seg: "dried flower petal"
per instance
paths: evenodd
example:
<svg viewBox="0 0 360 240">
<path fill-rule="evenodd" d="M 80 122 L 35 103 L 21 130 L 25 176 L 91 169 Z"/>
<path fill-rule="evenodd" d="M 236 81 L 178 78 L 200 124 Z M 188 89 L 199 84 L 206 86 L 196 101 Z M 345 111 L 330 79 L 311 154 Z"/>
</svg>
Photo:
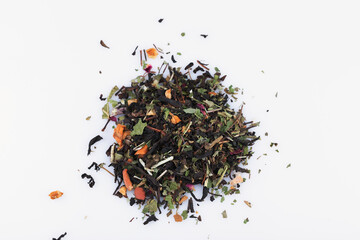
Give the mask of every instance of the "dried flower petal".
<svg viewBox="0 0 360 240">
<path fill-rule="evenodd" d="M 156 115 L 156 111 L 153 109 L 149 110 L 146 114 L 146 116 L 155 116 Z"/>
<path fill-rule="evenodd" d="M 127 196 L 127 190 L 126 186 L 122 186 L 119 190 L 119 191 L 123 196 Z"/>
<path fill-rule="evenodd" d="M 145 72 L 150 73 L 151 69 L 152 69 L 152 65 L 149 64 L 148 63 L 144 69 L 144 71 L 147 71 Z"/>
<path fill-rule="evenodd" d="M 251 208 L 251 203 L 245 200 L 244 202 L 247 206 Z"/>
<path fill-rule="evenodd" d="M 139 200 L 145 200 L 145 192 L 143 188 L 141 187 L 136 187 L 134 191 L 135 198 Z"/>
<path fill-rule="evenodd" d="M 158 53 L 156 49 L 154 48 L 149 48 L 151 49 L 147 49 L 146 52 L 149 58 L 155 59 L 158 55 Z"/>
<path fill-rule="evenodd" d="M 135 155 L 139 155 L 139 157 L 143 156 L 144 155 L 148 152 L 148 147 L 145 143 L 145 146 L 138 150 L 135 154 Z"/>
<path fill-rule="evenodd" d="M 62 196 L 64 194 L 62 192 L 58 191 L 54 191 L 49 194 L 49 195 L 52 200 L 53 198 L 53 200 L 58 198 Z"/>
<path fill-rule="evenodd" d="M 214 96 L 218 94 L 214 92 L 210 92 L 207 94 L 211 95 L 215 95 Z"/>
<path fill-rule="evenodd" d="M 177 223 L 178 222 L 182 222 L 182 216 L 177 213 L 174 215 L 174 218 Z"/>
<path fill-rule="evenodd" d="M 133 188 L 133 186 L 127 171 L 129 170 L 125 169 L 124 169 L 122 173 L 123 173 L 123 178 L 125 186 L 126 186 L 127 190 L 131 191 Z"/>
<path fill-rule="evenodd" d="M 186 184 L 186 187 L 192 191 L 195 191 L 195 188 L 193 184 Z"/>
<path fill-rule="evenodd" d="M 171 99 L 171 95 L 172 97 L 171 93 L 171 89 L 169 89 L 165 91 L 165 94 L 166 98 Z"/>
</svg>

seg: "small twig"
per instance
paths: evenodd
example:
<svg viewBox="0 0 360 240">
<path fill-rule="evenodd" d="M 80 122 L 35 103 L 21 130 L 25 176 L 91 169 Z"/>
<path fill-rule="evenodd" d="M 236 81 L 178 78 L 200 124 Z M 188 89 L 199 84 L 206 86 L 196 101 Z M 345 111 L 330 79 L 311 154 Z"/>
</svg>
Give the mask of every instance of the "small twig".
<svg viewBox="0 0 360 240">
<path fill-rule="evenodd" d="M 146 126 L 147 128 L 154 131 L 159 132 L 164 136 L 167 134 L 162 130 L 154 128 L 150 126 Z"/>
<path fill-rule="evenodd" d="M 113 176 L 114 177 L 116 176 L 103 166 L 103 164 L 100 164 L 99 167 L 103 169 Z"/>
<path fill-rule="evenodd" d="M 140 66 L 142 66 L 142 50 L 138 50 L 140 51 Z"/>
<path fill-rule="evenodd" d="M 208 68 L 202 64 L 198 59 L 197 61 L 199 65 L 200 65 L 207 70 L 209 70 L 209 68 Z"/>
</svg>

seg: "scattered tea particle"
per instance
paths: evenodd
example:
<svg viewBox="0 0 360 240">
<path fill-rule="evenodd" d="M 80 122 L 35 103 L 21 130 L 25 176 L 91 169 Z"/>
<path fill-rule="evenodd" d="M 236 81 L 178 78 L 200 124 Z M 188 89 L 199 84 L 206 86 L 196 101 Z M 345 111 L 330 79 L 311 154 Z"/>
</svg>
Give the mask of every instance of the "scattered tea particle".
<svg viewBox="0 0 360 240">
<path fill-rule="evenodd" d="M 188 216 L 188 212 L 189 211 L 185 210 L 181 213 L 181 215 L 183 218 L 183 220 L 186 220 Z"/>
<path fill-rule="evenodd" d="M 286 168 L 287 168 L 291 167 L 291 163 L 289 164 L 288 164 Z"/>
<path fill-rule="evenodd" d="M 177 55 L 183 55 L 179 52 L 177 52 Z"/>
<path fill-rule="evenodd" d="M 187 70 L 193 66 L 194 64 L 195 63 L 191 62 L 183 69 Z"/>
<path fill-rule="evenodd" d="M 250 202 L 246 201 L 243 202 L 247 205 L 247 206 L 251 208 L 252 207 Z"/>
<path fill-rule="evenodd" d="M 147 220 L 142 224 L 146 225 L 150 222 L 153 221 L 157 221 L 158 220 L 155 215 L 149 215 L 151 216 L 147 218 Z"/>
<path fill-rule="evenodd" d="M 100 94 L 99 100 L 100 99 L 102 101 L 104 101 L 108 98 L 103 98 L 103 94 Z"/>
<path fill-rule="evenodd" d="M 208 37 L 208 35 L 202 34 L 199 36 L 206 38 Z"/>
<path fill-rule="evenodd" d="M 132 222 L 134 219 L 134 217 L 132 217 L 129 222 Z"/>
<path fill-rule="evenodd" d="M 261 156 L 257 157 L 257 160 L 261 158 L 263 156 L 259 155 Z"/>
<path fill-rule="evenodd" d="M 267 133 L 266 131 L 265 136 L 268 136 L 268 132 Z"/>
<path fill-rule="evenodd" d="M 197 221 L 202 221 L 201 215 L 199 215 L 197 219 L 199 220 Z"/>
<path fill-rule="evenodd" d="M 57 238 L 53 238 L 53 240 L 60 240 L 67 235 L 67 232 L 65 232 L 65 233 L 61 235 Z"/>
<path fill-rule="evenodd" d="M 88 152 L 87 154 L 88 156 L 91 152 L 91 146 L 97 142 L 103 139 L 100 135 L 95 136 L 93 139 L 90 140 L 88 147 Z"/>
<path fill-rule="evenodd" d="M 103 48 L 108 48 L 109 50 L 109 48 L 103 41 L 102 39 L 100 42 L 101 46 L 105 47 Z"/>
<path fill-rule="evenodd" d="M 63 195 L 63 193 L 59 191 L 54 191 L 49 194 L 49 195 L 52 200 L 59 198 Z"/>
<path fill-rule="evenodd" d="M 219 68 L 216 67 L 214 68 L 216 72 L 220 72 Z"/>
<path fill-rule="evenodd" d="M 190 212 L 194 213 L 193 201 L 191 197 L 188 202 L 188 206 L 187 207 L 188 212 Z"/>
<path fill-rule="evenodd" d="M 266 110 L 266 112 L 269 112 L 269 110 Z"/>
<path fill-rule="evenodd" d="M 93 166 L 95 170 L 98 171 L 100 170 L 100 166 L 95 162 L 94 162 L 88 167 L 89 171 Z"/>
<path fill-rule="evenodd" d="M 274 147 L 278 146 L 278 143 L 271 142 L 270 145 L 270 147 L 276 146 Z"/>
<path fill-rule="evenodd" d="M 262 70 L 261 71 L 264 75 L 264 70 Z"/>
<path fill-rule="evenodd" d="M 177 213 L 174 215 L 174 220 L 177 222 L 182 222 L 183 218 L 182 220 L 182 216 Z"/>
<path fill-rule="evenodd" d="M 260 174 L 262 170 L 260 168 L 258 171 L 258 174 Z"/>
<path fill-rule="evenodd" d="M 99 74 L 102 74 L 102 71 L 99 71 Z"/>
<path fill-rule="evenodd" d="M 161 22 L 165 19 L 162 18 L 158 20 L 159 23 L 163 23 Z"/>
<path fill-rule="evenodd" d="M 181 35 L 183 38 L 185 36 L 185 32 L 182 32 Z"/>
<path fill-rule="evenodd" d="M 277 99 L 278 95 L 278 92 L 276 92 L 275 96 Z"/>
<path fill-rule="evenodd" d="M 177 62 L 174 57 L 174 55 L 172 55 L 171 58 L 172 62 L 175 63 Z"/>
<path fill-rule="evenodd" d="M 88 183 L 90 187 L 90 188 L 94 188 L 93 187 L 95 184 L 95 182 L 92 176 L 85 173 L 84 172 L 81 176 L 82 179 L 86 178 L 89 179 Z"/>
<path fill-rule="evenodd" d="M 171 210 L 166 214 L 167 216 L 168 217 L 172 214 L 172 210 Z"/>
<path fill-rule="evenodd" d="M 147 61 L 147 55 L 145 49 L 143 49 L 143 53 L 145 58 L 145 61 Z"/>
<path fill-rule="evenodd" d="M 134 57 L 136 55 L 136 51 L 138 48 L 138 47 L 137 45 L 132 54 Z"/>
<path fill-rule="evenodd" d="M 91 116 L 88 116 L 86 119 L 87 121 L 91 119 Z"/>
<path fill-rule="evenodd" d="M 247 217 L 244 221 L 244 224 L 246 224 L 250 221 L 249 220 Z"/>
<path fill-rule="evenodd" d="M 89 216 L 84 216 L 84 220 L 86 220 L 88 217 Z"/>
<path fill-rule="evenodd" d="M 279 150 L 278 149 L 274 150 L 278 153 L 279 153 Z"/>
<path fill-rule="evenodd" d="M 227 218 L 227 213 L 225 209 L 222 213 L 221 213 L 223 218 Z"/>
<path fill-rule="evenodd" d="M 212 197 L 211 195 L 210 200 L 212 203 L 215 199 L 215 197 L 213 196 Z"/>
<path fill-rule="evenodd" d="M 220 203 L 221 201 L 221 203 L 224 202 L 225 198 L 226 197 L 221 197 Z"/>
</svg>

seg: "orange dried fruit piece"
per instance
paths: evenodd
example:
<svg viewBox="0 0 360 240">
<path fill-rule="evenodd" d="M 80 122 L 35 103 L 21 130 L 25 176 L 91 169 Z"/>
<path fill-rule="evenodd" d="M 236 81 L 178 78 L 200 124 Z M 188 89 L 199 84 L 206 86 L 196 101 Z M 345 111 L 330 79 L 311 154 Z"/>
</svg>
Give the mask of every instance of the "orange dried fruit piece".
<svg viewBox="0 0 360 240">
<path fill-rule="evenodd" d="M 139 155 L 139 157 L 143 156 L 144 155 L 148 152 L 148 147 L 145 143 L 145 146 L 138 150 L 135 154 L 135 155 Z"/>
<path fill-rule="evenodd" d="M 133 103 L 137 103 L 138 100 L 136 99 L 131 99 L 127 101 L 127 102 L 129 106 Z"/>
<path fill-rule="evenodd" d="M 133 188 L 133 186 L 127 171 L 129 170 L 125 169 L 124 169 L 122 173 L 123 174 L 123 178 L 125 186 L 126 186 L 127 190 L 131 191 Z"/>
<path fill-rule="evenodd" d="M 171 93 L 171 89 L 169 89 L 165 91 L 165 97 L 169 99 L 171 99 L 171 95 L 172 97 Z"/>
<path fill-rule="evenodd" d="M 54 191 L 49 194 L 49 195 L 52 200 L 53 198 L 53 200 L 58 198 L 62 196 L 64 194 L 62 192 L 58 191 Z"/>
<path fill-rule="evenodd" d="M 127 196 L 127 190 L 126 186 L 121 186 L 123 187 L 120 187 L 119 191 L 123 196 Z"/>
<path fill-rule="evenodd" d="M 134 191 L 135 198 L 139 200 L 145 200 L 145 192 L 143 188 L 141 187 L 136 187 Z"/>
<path fill-rule="evenodd" d="M 218 94 L 214 92 L 210 92 L 207 94 L 212 95 L 216 95 Z"/>
<path fill-rule="evenodd" d="M 177 116 L 173 114 L 170 112 L 168 113 L 172 116 L 171 121 L 171 123 L 176 124 L 182 121 L 181 120 L 178 116 Z"/>
<path fill-rule="evenodd" d="M 243 179 L 240 174 L 237 174 L 235 178 L 230 181 L 230 185 L 233 186 L 234 186 L 239 183 L 242 183 L 243 181 Z"/>
<path fill-rule="evenodd" d="M 149 58 L 155 59 L 158 55 L 158 53 L 156 49 L 154 48 L 150 48 L 146 50 L 146 52 Z"/>
<path fill-rule="evenodd" d="M 182 216 L 177 213 L 174 215 L 174 220 L 177 222 L 182 222 Z"/>
<path fill-rule="evenodd" d="M 181 204 L 189 198 L 186 196 L 184 196 L 180 199 L 179 204 Z"/>
</svg>

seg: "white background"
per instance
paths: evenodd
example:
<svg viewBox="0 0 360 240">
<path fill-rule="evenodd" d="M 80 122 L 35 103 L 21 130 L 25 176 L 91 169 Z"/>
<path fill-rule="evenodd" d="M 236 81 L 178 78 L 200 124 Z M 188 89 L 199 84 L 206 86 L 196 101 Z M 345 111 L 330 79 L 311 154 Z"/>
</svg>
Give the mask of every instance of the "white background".
<svg viewBox="0 0 360 240">
<path fill-rule="evenodd" d="M 66 240 L 119 239 L 360 239 L 359 211 L 359 110 L 360 18 L 358 1 L 176 1 L 2 1 L 0 3 L 0 135 L 0 239 L 51 239 L 67 231 Z M 233 197 L 226 198 L 224 203 L 207 201 L 196 208 L 204 220 L 197 225 L 191 219 L 178 223 L 162 214 L 159 221 L 143 226 L 139 209 L 127 205 L 125 200 L 112 196 L 115 185 L 111 176 L 103 171 L 97 172 L 86 170 L 92 162 L 109 162 L 104 152 L 112 141 L 111 125 L 105 133 L 99 132 L 105 122 L 101 118 L 102 103 L 98 98 L 100 93 L 107 94 L 114 85 L 126 85 L 138 74 L 133 70 L 139 67 L 139 59 L 130 55 L 137 44 L 146 49 L 154 43 L 166 51 L 179 52 L 177 67 L 200 58 L 228 75 L 225 85 L 232 84 L 245 89 L 240 101 L 246 102 L 244 111 L 248 120 L 258 120 L 262 123 L 257 131 L 263 139 L 254 147 L 255 155 L 248 163 L 253 175 L 242 186 L 235 205 L 231 205 Z M 88 140 L 100 133 L 105 139 L 96 144 L 97 148 L 88 158 L 86 154 Z M 97 182 L 92 190 L 80 176 L 84 172 L 92 174 Z M 51 201 L 47 195 L 55 189 L 64 192 L 63 198 Z M 268 146 L 271 141 L 279 143 L 279 154 Z M 102 38 L 111 49 L 105 49 L 98 44 Z M 250 210 L 242 201 L 247 200 L 254 204 Z M 228 219 L 222 219 L 221 212 L 227 209 Z M 199 34 L 209 34 L 208 39 L 201 38 Z M 247 217 L 251 220 L 247 225 L 242 222 Z M 267 157 L 255 158 L 264 153 L 268 153 Z M 139 218 L 129 224 L 131 217 Z M 156 21 L 160 18 L 165 18 L 161 24 Z M 84 120 L 91 114 L 91 121 Z M 185 31 L 185 38 L 179 35 Z M 267 130 L 269 137 L 263 136 Z"/>
</svg>

